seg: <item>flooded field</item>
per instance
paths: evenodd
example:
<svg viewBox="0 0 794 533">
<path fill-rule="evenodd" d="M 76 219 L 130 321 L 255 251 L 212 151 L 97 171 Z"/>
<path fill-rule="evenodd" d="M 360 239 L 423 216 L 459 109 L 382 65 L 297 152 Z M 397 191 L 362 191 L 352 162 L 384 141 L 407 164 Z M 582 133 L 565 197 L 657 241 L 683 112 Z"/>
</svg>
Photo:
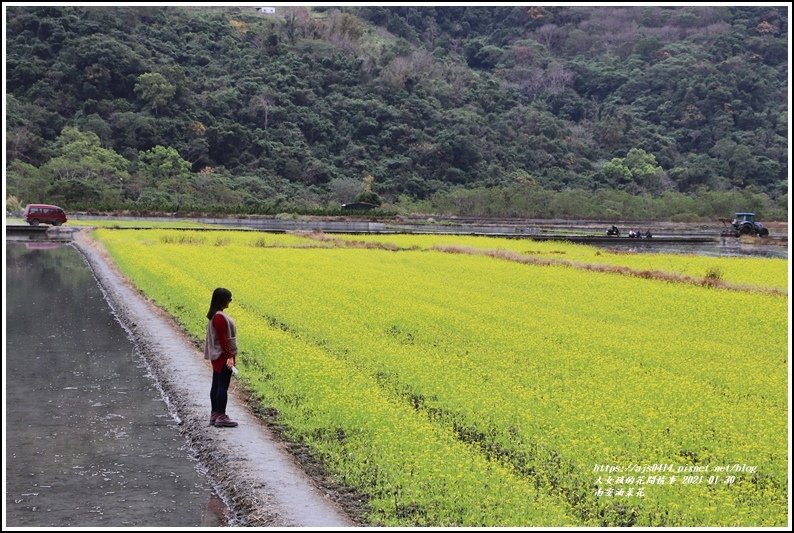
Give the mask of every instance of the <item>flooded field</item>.
<svg viewBox="0 0 794 533">
<path fill-rule="evenodd" d="M 736 257 L 745 256 L 779 258 L 788 259 L 788 250 L 786 246 L 770 244 L 745 244 L 734 238 L 728 238 L 715 243 L 695 243 L 689 244 L 654 242 L 653 239 L 647 240 L 640 240 L 627 244 L 614 244 L 604 243 L 595 246 L 617 252 L 636 253 L 688 254 L 720 257 Z"/>
<path fill-rule="evenodd" d="M 177 527 L 226 525 L 226 508 L 200 469 L 145 364 L 105 300 L 86 262 L 72 246 L 50 242 L 7 243 L 6 419 L 6 525 L 17 527 L 107 527 L 138 526 Z"/>
</svg>

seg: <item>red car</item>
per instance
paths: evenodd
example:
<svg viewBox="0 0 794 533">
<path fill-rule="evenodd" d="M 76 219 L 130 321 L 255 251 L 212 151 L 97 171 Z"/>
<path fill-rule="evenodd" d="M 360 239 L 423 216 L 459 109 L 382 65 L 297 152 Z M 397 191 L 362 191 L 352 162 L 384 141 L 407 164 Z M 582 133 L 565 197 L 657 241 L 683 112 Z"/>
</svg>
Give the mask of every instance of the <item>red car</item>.
<svg viewBox="0 0 794 533">
<path fill-rule="evenodd" d="M 23 217 L 25 221 L 31 225 L 37 225 L 43 223 L 59 226 L 68 220 L 63 209 L 57 206 L 44 204 L 28 204 L 23 211 Z"/>
</svg>

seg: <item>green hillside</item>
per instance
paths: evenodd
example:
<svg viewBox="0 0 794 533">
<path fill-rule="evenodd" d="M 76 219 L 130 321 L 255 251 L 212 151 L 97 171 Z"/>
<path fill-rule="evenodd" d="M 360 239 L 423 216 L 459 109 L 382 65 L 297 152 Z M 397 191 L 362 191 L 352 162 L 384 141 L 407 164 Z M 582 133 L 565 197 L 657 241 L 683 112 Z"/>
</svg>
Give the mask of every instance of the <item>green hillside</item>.
<svg viewBox="0 0 794 533">
<path fill-rule="evenodd" d="M 787 7 L 277 7 L 275 15 L 262 14 L 252 7 L 6 7 L 7 191 L 21 202 L 50 201 L 72 208 L 276 213 L 285 211 L 333 213 L 345 201 L 384 201 L 384 210 L 520 216 L 707 217 L 752 209 L 767 217 L 787 217 L 787 133 L 788 28 Z"/>
</svg>

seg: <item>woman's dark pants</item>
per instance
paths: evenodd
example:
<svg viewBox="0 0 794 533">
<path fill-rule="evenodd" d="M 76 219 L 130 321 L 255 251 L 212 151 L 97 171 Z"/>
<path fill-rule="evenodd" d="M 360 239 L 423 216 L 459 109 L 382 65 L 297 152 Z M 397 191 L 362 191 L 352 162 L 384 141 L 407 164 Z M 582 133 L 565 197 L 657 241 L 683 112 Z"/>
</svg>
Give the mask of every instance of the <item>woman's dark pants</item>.
<svg viewBox="0 0 794 533">
<path fill-rule="evenodd" d="M 213 371 L 212 384 L 210 394 L 212 412 L 219 413 L 225 413 L 228 397 L 228 390 L 232 375 L 231 369 L 224 365 L 220 373 Z"/>
</svg>

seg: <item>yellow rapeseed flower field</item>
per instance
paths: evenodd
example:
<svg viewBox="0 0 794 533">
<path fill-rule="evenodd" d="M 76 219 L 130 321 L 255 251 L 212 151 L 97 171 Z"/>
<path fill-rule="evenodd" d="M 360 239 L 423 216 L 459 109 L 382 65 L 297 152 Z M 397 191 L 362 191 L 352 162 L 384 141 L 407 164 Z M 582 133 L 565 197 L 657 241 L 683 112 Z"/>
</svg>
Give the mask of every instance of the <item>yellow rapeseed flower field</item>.
<svg viewBox="0 0 794 533">
<path fill-rule="evenodd" d="M 291 437 L 307 444 L 339 481 L 368 495 L 373 525 L 541 526 L 600 525 L 694 526 L 781 525 L 787 521 L 787 297 L 779 295 L 713 288 L 555 266 L 538 266 L 483 256 L 445 253 L 431 249 L 440 244 L 472 246 L 471 238 L 388 236 L 399 251 L 350 247 L 300 236 L 234 232 L 137 231 L 100 229 L 95 233 L 127 276 L 198 338 L 204 335 L 210 291 L 221 285 L 232 290 L 246 385 L 279 414 Z M 579 262 L 605 257 L 567 244 L 506 241 L 526 252 L 580 254 Z M 762 282 L 778 288 L 778 263 L 750 262 Z M 708 258 L 709 264 L 741 283 L 741 266 L 726 259 Z M 663 256 L 653 268 L 700 269 L 695 258 L 673 259 Z"/>
</svg>

